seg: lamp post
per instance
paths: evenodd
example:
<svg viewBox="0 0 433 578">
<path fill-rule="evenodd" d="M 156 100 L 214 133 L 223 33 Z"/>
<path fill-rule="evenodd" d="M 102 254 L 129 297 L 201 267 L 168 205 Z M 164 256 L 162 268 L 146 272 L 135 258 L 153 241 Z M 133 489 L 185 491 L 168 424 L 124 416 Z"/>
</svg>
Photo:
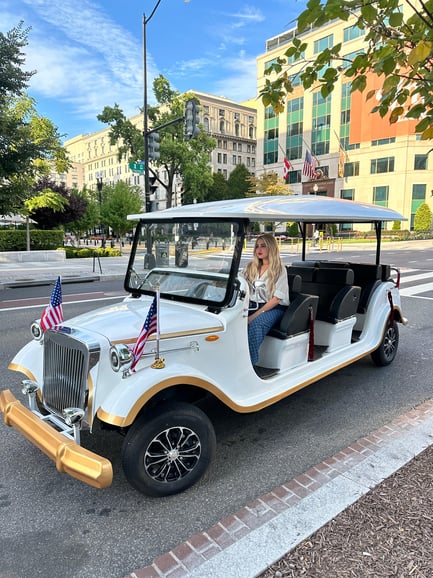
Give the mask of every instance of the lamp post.
<svg viewBox="0 0 433 578">
<path fill-rule="evenodd" d="M 97 178 L 96 176 L 98 194 L 98 198 L 100 211 L 101 211 L 102 201 L 102 192 L 103 184 L 102 177 L 98 176 Z M 105 240 L 104 225 L 101 221 L 100 225 L 101 239 L 101 248 L 105 248 L 106 245 Z"/>
<path fill-rule="evenodd" d="M 147 67 L 147 47 L 146 28 L 159 6 L 162 0 L 157 0 L 148 18 L 143 12 L 143 92 L 143 130 L 144 152 L 144 175 L 145 197 L 145 208 L 146 212 L 151 212 L 150 190 L 149 171 L 149 157 L 148 134 L 148 118 L 147 114 L 148 108 Z M 191 0 L 184 0 L 185 4 Z"/>
</svg>

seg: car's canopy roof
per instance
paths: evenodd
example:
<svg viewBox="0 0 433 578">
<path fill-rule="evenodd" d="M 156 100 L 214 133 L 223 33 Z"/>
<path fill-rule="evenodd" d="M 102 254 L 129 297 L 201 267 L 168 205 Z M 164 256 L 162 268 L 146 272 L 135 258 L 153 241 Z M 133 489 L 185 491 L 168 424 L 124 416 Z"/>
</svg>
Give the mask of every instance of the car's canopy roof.
<svg viewBox="0 0 433 578">
<path fill-rule="evenodd" d="M 205 218 L 247 219 L 251 221 L 282 221 L 312 223 L 351 223 L 360 222 L 369 223 L 391 221 L 403 221 L 407 220 L 403 215 L 391 209 L 385 207 L 330 197 L 310 195 L 287 195 L 282 196 L 267 196 L 246 198 L 185 205 L 156 212 L 131 215 L 127 218 L 131 220 L 139 219 L 148 221 Z"/>
</svg>

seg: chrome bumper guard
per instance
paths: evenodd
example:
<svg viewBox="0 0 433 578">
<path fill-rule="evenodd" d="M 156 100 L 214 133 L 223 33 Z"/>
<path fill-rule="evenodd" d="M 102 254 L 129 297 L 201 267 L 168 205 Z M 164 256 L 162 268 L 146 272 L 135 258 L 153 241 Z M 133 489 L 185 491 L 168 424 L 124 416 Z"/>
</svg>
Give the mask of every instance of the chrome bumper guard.
<svg viewBox="0 0 433 578">
<path fill-rule="evenodd" d="M 92 452 L 82 447 L 69 437 L 59 432 L 16 399 L 10 390 L 5 390 L 0 393 L 0 410 L 4 415 L 4 421 L 7 426 L 13 427 L 55 462 L 58 471 L 69 475 L 91 486 L 98 488 L 103 488 L 111 486 L 113 475 L 111 462 L 107 459 Z"/>
</svg>

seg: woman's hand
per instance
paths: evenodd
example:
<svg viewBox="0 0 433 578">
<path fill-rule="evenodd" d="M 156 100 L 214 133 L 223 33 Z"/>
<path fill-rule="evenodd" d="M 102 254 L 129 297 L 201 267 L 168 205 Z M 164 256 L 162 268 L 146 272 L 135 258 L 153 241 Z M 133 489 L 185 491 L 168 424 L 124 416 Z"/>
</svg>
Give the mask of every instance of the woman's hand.
<svg viewBox="0 0 433 578">
<path fill-rule="evenodd" d="M 264 304 L 256 311 L 251 315 L 248 318 L 248 325 L 254 319 L 264 313 L 271 310 L 280 303 L 280 299 L 274 296 L 268 302 Z"/>
</svg>

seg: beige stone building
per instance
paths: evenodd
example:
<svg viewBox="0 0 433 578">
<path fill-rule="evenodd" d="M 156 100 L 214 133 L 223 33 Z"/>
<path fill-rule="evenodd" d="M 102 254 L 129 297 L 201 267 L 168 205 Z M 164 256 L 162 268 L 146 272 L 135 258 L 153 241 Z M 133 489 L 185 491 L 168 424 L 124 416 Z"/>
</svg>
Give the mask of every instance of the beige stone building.
<svg viewBox="0 0 433 578">
<path fill-rule="evenodd" d="M 298 76 L 305 60 L 290 62 L 288 72 L 294 84 L 294 92 L 287 96 L 283 113 L 275 115 L 270 107 L 265 109 L 259 98 L 257 112 L 257 175 L 262 171 L 275 171 L 282 176 L 284 155 L 290 161 L 292 169 L 289 174 L 289 181 L 294 194 L 307 193 L 321 194 L 383 205 L 395 209 L 407 217 L 409 223 L 401 223 L 404 229 L 412 228 L 415 213 L 421 203 L 426 202 L 433 208 L 431 169 L 433 160 L 428 158 L 432 147 L 431 142 L 422 141 L 414 134 L 414 121 L 403 121 L 390 126 L 388 121 L 370 113 L 375 102 L 365 100 L 365 94 L 358 93 L 350 94 L 350 83 L 342 79 L 328 98 L 323 98 L 318 90 L 303 91 Z M 343 56 L 353 57 L 365 48 L 364 34 L 351 20 L 347 22 L 334 21 L 325 26 L 305 32 L 299 37 L 308 43 L 305 59 L 314 58 L 320 52 L 341 42 Z M 263 87 L 266 80 L 265 71 L 279 56 L 283 56 L 296 32 L 295 28 L 266 41 L 266 53 L 257 58 L 258 92 Z M 322 178 L 313 180 L 302 173 L 308 151 L 320 170 Z M 377 81 L 371 76 L 368 87 L 376 88 Z"/>
<path fill-rule="evenodd" d="M 229 99 L 191 90 L 200 102 L 201 113 L 200 122 L 207 133 L 216 140 L 217 146 L 212 152 L 209 161 L 213 172 L 221 172 L 226 179 L 237 165 L 244 164 L 253 175 L 255 171 L 256 159 L 256 111 L 253 106 L 237 103 Z M 111 146 L 109 140 L 109 128 L 91 134 L 79 135 L 63 143 L 74 165 L 74 174 L 77 178 L 76 182 L 78 188 L 86 187 L 96 189 L 97 179 L 102 179 L 103 183 L 112 185 L 121 180 L 128 183 L 140 186 L 144 189 L 144 178 L 142 174 L 134 172 L 124 158 L 119 162 L 117 146 Z M 165 209 L 165 189 L 159 186 L 151 196 L 154 210 Z M 174 184 L 174 203 L 179 202 L 181 187 L 181 176 Z M 137 115 L 129 119 L 139 128 L 143 127 L 143 115 Z M 63 180 L 68 183 L 73 180 L 70 173 Z M 162 168 L 159 177 L 164 181 L 166 177 Z"/>
</svg>

